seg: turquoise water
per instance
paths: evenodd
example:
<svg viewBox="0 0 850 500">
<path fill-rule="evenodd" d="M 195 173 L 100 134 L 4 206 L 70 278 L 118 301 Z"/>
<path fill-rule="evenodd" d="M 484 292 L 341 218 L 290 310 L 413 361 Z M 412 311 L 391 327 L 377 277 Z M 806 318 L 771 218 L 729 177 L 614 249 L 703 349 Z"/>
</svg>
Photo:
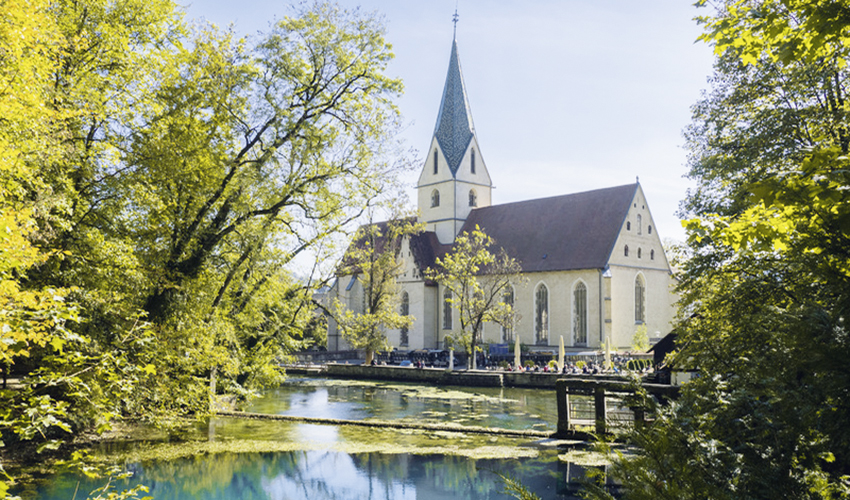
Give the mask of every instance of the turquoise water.
<svg viewBox="0 0 850 500">
<path fill-rule="evenodd" d="M 258 499 L 294 500 L 343 499 L 512 499 L 501 492 L 503 485 L 496 472 L 515 476 L 543 499 L 572 499 L 578 488 L 577 482 L 571 485 L 565 481 L 571 474 L 574 479 L 584 476 L 584 468 L 547 459 L 523 460 L 475 460 L 449 456 L 385 455 L 376 453 L 352 455 L 327 451 L 298 452 L 263 454 L 221 454 L 133 466 L 135 476 L 132 481 L 121 481 L 116 485 L 121 489 L 141 482 L 149 487 L 149 495 L 160 500 L 209 499 L 213 500 Z M 74 490 L 79 490 L 78 498 L 100 483 L 85 481 L 78 486 L 75 479 L 65 477 L 42 489 L 40 498 L 71 500 Z"/>
<path fill-rule="evenodd" d="M 554 390 L 500 388 L 435 387 L 410 384 L 329 379 L 294 378 L 281 388 L 269 391 L 246 410 L 261 413 L 356 420 L 392 420 L 428 423 L 450 423 L 511 429 L 531 429 L 555 431 L 557 427 L 557 408 Z"/>
<path fill-rule="evenodd" d="M 515 477 L 543 499 L 574 499 L 587 467 L 563 460 L 569 449 L 555 442 L 492 436 L 304 424 L 292 422 L 215 418 L 198 430 L 203 439 L 187 444 L 158 445 L 168 450 L 124 459 L 125 467 L 134 473 L 132 478 L 114 483 L 119 490 L 139 484 L 146 485 L 155 499 L 170 500 L 210 499 L 418 499 L 508 499 L 498 474 Z M 467 425 L 554 430 L 557 418 L 554 391 L 509 389 L 438 388 L 399 384 L 294 378 L 280 388 L 268 392 L 246 409 L 255 412 L 357 420 L 364 419 L 399 420 L 426 422 L 454 422 Z M 44 482 L 33 497 L 46 500 L 83 498 L 103 481 L 89 481 L 65 475 Z M 181 447 L 188 447 L 182 457 Z"/>
</svg>

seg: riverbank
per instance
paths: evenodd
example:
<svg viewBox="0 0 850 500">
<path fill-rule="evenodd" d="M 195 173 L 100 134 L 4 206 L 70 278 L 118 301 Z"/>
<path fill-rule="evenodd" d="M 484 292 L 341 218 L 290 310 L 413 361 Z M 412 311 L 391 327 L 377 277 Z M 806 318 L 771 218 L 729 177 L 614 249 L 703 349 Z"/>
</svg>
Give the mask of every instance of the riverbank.
<svg viewBox="0 0 850 500">
<path fill-rule="evenodd" d="M 610 374 L 589 375 L 585 374 L 564 374 L 552 372 L 511 372 L 480 370 L 457 370 L 451 371 L 440 368 L 421 368 L 394 366 L 375 366 L 330 363 L 320 366 L 285 366 L 287 373 L 295 375 L 318 376 L 367 380 L 376 380 L 473 387 L 514 387 L 521 388 L 554 389 L 558 379 L 580 378 L 585 379 L 589 377 L 600 380 L 628 381 L 626 377 Z"/>
</svg>

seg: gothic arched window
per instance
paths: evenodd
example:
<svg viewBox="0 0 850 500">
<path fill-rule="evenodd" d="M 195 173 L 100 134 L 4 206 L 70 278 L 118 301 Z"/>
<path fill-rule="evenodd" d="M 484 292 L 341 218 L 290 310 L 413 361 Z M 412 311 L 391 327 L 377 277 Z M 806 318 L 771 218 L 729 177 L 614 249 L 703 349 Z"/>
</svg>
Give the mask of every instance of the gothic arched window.
<svg viewBox="0 0 850 500">
<path fill-rule="evenodd" d="M 574 337 L 575 345 L 587 345 L 587 287 L 583 282 L 579 282 L 575 288 L 574 293 Z"/>
<path fill-rule="evenodd" d="M 548 345 L 548 290 L 546 286 L 542 284 L 536 290 L 535 319 L 536 343 L 539 345 Z"/>
<path fill-rule="evenodd" d="M 511 324 L 506 325 L 502 325 L 501 332 L 502 330 L 502 341 L 506 343 L 513 342 L 513 329 Z M 513 289 L 508 289 L 504 294 L 502 299 L 503 303 L 513 308 L 514 302 L 514 294 Z"/>
<path fill-rule="evenodd" d="M 476 166 L 475 162 L 476 160 L 475 151 L 473 148 L 471 151 L 471 173 L 474 174 L 476 173 Z"/>
<path fill-rule="evenodd" d="M 624 256 L 627 257 L 629 256 L 629 249 L 628 245 L 625 245 L 624 250 Z"/>
<path fill-rule="evenodd" d="M 438 152 L 435 148 L 433 156 L 433 173 L 436 174 L 438 173 Z"/>
<path fill-rule="evenodd" d="M 469 193 L 469 206 L 472 207 L 477 207 L 477 195 L 475 191 L 476 190 L 470 190 Z"/>
<path fill-rule="evenodd" d="M 431 207 L 438 207 L 440 204 L 440 195 L 439 191 L 435 189 L 435 190 L 432 191 L 431 198 Z"/>
<path fill-rule="evenodd" d="M 636 223 L 637 221 L 637 233 L 638 235 L 642 234 L 642 217 L 639 213 L 637 216 Z"/>
<path fill-rule="evenodd" d="M 646 288 L 644 280 L 642 275 L 637 275 L 635 282 L 635 323 L 645 323 L 645 312 Z"/>
<path fill-rule="evenodd" d="M 402 316 L 409 316 L 409 295 L 406 291 L 403 292 L 401 297 L 400 314 Z M 409 342 L 409 330 L 406 325 L 401 328 L 400 343 L 401 346 L 407 346 Z"/>
<path fill-rule="evenodd" d="M 642 255 L 642 249 L 640 248 L 638 248 L 637 253 L 637 258 L 640 259 Z"/>
<path fill-rule="evenodd" d="M 452 294 L 451 290 L 445 289 L 443 297 L 443 329 L 448 330 L 452 330 L 452 315 L 451 304 Z"/>
<path fill-rule="evenodd" d="M 654 260 L 654 250 L 655 249 L 651 250 L 650 255 L 650 259 L 653 260 Z"/>
</svg>

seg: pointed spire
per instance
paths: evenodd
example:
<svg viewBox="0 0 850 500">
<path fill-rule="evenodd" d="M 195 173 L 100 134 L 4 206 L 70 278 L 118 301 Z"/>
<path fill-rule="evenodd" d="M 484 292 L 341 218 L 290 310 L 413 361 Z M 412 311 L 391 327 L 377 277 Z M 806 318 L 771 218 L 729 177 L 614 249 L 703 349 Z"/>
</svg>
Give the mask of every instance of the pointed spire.
<svg viewBox="0 0 850 500">
<path fill-rule="evenodd" d="M 449 66 L 434 134 L 446 159 L 453 176 L 455 175 L 465 152 L 474 134 L 474 127 L 470 108 L 463 80 L 458 54 L 457 41 L 453 40 Z M 455 15 L 455 27 L 457 19 Z"/>
</svg>

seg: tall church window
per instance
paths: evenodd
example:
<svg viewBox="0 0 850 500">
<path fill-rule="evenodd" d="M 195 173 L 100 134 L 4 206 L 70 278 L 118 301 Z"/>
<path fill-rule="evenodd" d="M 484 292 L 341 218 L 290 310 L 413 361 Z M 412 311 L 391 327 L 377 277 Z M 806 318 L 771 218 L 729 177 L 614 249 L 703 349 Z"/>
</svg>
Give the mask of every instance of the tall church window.
<svg viewBox="0 0 850 500">
<path fill-rule="evenodd" d="M 630 221 L 627 221 L 626 227 L 627 231 L 630 231 L 631 229 L 631 225 Z"/>
<path fill-rule="evenodd" d="M 435 189 L 435 190 L 432 191 L 431 198 L 431 207 L 438 207 L 440 204 L 440 195 L 439 191 Z"/>
<path fill-rule="evenodd" d="M 502 341 L 505 343 L 510 343 L 514 341 L 513 336 L 513 329 L 510 323 L 506 325 L 502 325 L 501 329 L 502 333 Z M 512 289 L 508 289 L 505 293 L 502 298 L 503 303 L 509 306 L 513 309 L 514 303 L 514 293 Z"/>
<path fill-rule="evenodd" d="M 433 155 L 433 173 L 436 175 L 438 172 L 438 152 L 435 148 Z"/>
<path fill-rule="evenodd" d="M 469 193 L 469 206 L 472 207 L 477 207 L 477 195 L 475 191 L 476 190 L 470 190 Z"/>
<path fill-rule="evenodd" d="M 476 159 L 475 151 L 473 148 L 471 151 L 471 173 L 474 174 L 476 173 L 476 163 L 475 165 Z"/>
<path fill-rule="evenodd" d="M 648 233 L 651 234 L 652 234 L 652 226 L 650 225 L 648 225 Z"/>
<path fill-rule="evenodd" d="M 574 333 L 575 345 L 587 345 L 587 288 L 584 283 L 579 282 L 574 291 Z"/>
<path fill-rule="evenodd" d="M 638 248 L 637 253 L 637 258 L 640 259 L 642 255 L 642 249 L 640 248 Z"/>
<path fill-rule="evenodd" d="M 650 259 L 653 260 L 654 260 L 654 250 L 653 248 L 650 252 Z"/>
<path fill-rule="evenodd" d="M 446 289 L 443 296 L 443 329 L 447 330 L 451 330 L 453 328 L 452 323 L 452 311 L 451 307 L 452 293 L 450 290 Z"/>
<path fill-rule="evenodd" d="M 627 257 L 629 256 L 629 249 L 628 245 L 625 245 L 624 250 L 624 256 Z"/>
<path fill-rule="evenodd" d="M 637 275 L 635 282 L 635 323 L 645 323 L 645 312 L 646 288 L 644 280 L 642 275 Z"/>
<path fill-rule="evenodd" d="M 409 295 L 407 292 L 403 292 L 401 298 L 400 315 L 405 317 L 409 315 Z M 409 330 L 406 325 L 401 328 L 400 343 L 401 346 L 407 346 L 409 342 Z"/>
<path fill-rule="evenodd" d="M 536 341 L 537 345 L 548 345 L 548 290 L 546 286 L 542 284 L 538 287 L 536 294 L 535 321 Z"/>
<path fill-rule="evenodd" d="M 642 234 L 642 216 L 639 214 L 638 214 L 636 219 L 637 225 L 637 233 L 638 235 Z"/>
</svg>

